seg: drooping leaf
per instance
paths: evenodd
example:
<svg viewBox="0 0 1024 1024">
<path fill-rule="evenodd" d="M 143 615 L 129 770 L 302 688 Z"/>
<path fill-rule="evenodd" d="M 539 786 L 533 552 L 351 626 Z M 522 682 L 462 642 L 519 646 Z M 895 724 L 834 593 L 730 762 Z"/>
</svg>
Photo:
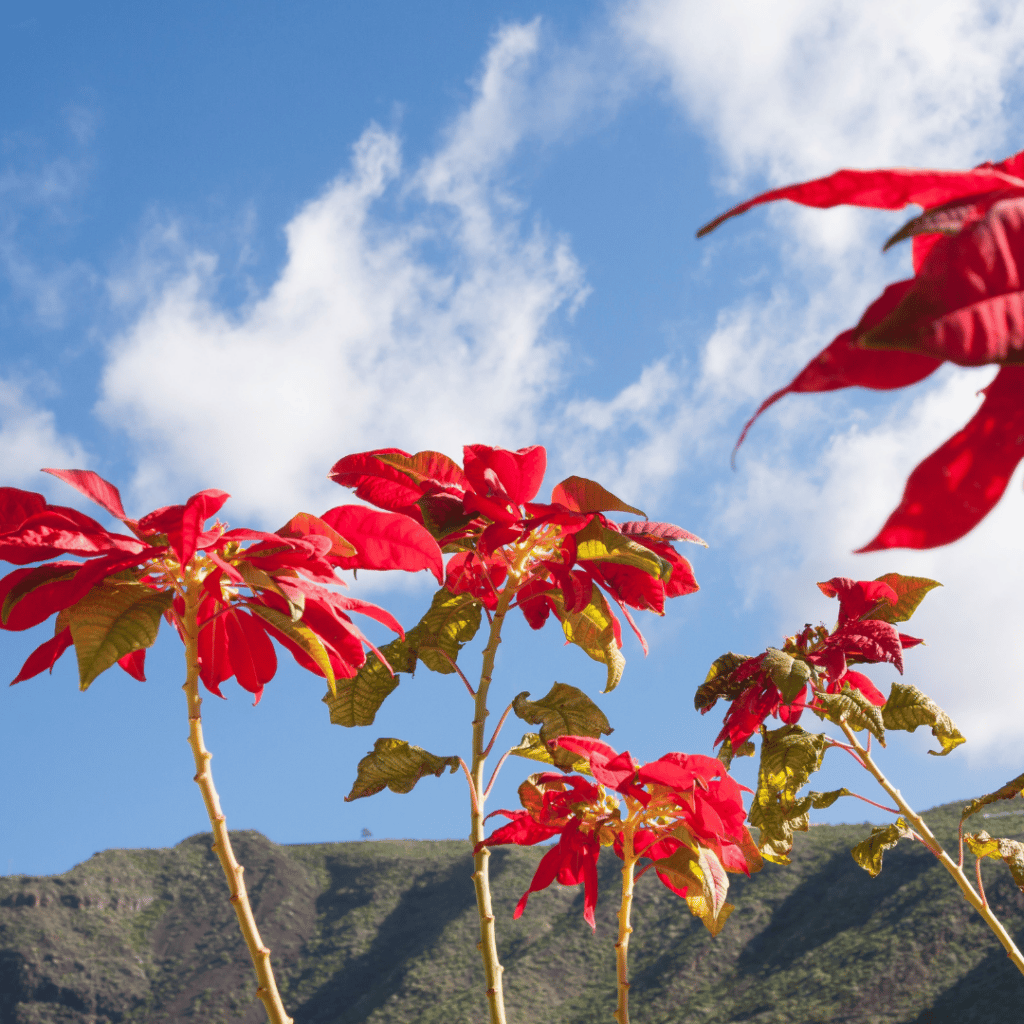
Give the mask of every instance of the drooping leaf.
<svg viewBox="0 0 1024 1024">
<path fill-rule="evenodd" d="M 598 738 L 613 731 L 605 715 L 588 696 L 576 687 L 556 682 L 546 696 L 536 702 L 528 700 L 529 692 L 525 691 L 517 695 L 512 702 L 513 710 L 518 717 L 529 724 L 541 724 L 539 739 L 545 745 L 559 736 L 583 736 Z M 551 752 L 553 763 L 564 770 L 571 771 L 578 758 L 569 751 L 560 747 L 554 747 Z"/>
<path fill-rule="evenodd" d="M 806 691 L 807 685 L 813 682 L 815 675 L 812 666 L 802 659 L 796 658 L 774 648 L 768 648 L 762 662 L 762 666 L 782 694 L 783 699 L 790 704 Z"/>
<path fill-rule="evenodd" d="M 844 787 L 836 790 L 825 792 L 818 792 L 812 791 L 807 794 L 811 801 L 811 806 L 816 809 L 824 809 L 830 807 L 838 799 L 843 796 L 853 795 L 852 791 Z"/>
<path fill-rule="evenodd" d="M 240 559 L 233 567 L 252 590 L 256 593 L 261 590 L 268 590 L 276 594 L 287 602 L 293 623 L 301 620 L 305 604 L 305 596 L 302 590 L 292 587 L 284 589 L 272 576 L 245 559 Z"/>
<path fill-rule="evenodd" d="M 1015 882 L 1019 889 L 1024 893 L 1024 846 L 1021 842 L 1004 838 L 991 837 L 985 830 L 977 833 L 964 832 L 964 838 L 974 855 L 979 858 L 1001 859 L 1008 867 Z"/>
<path fill-rule="evenodd" d="M 741 665 L 750 660 L 748 656 L 727 652 L 713 662 L 702 685 L 697 690 L 694 699 L 695 710 L 705 713 L 713 707 L 719 699 L 733 700 L 741 695 L 751 684 L 748 678 L 734 680 L 734 673 Z"/>
<path fill-rule="evenodd" d="M 739 748 L 734 751 L 732 745 L 731 739 L 726 737 L 717 751 L 717 757 L 728 771 L 732 762 L 735 757 L 753 756 L 756 750 L 755 745 L 752 740 L 748 740 L 741 744 Z"/>
<path fill-rule="evenodd" d="M 953 235 L 959 232 L 968 223 L 978 218 L 993 201 L 982 195 L 955 199 L 932 208 L 913 218 L 887 240 L 883 247 L 883 253 L 900 242 L 920 235 L 933 234 Z M 1004 192 L 1001 190 L 994 195 L 1004 196 Z"/>
<path fill-rule="evenodd" d="M 552 502 L 561 504 L 574 511 L 585 513 L 592 513 L 610 511 L 635 513 L 647 519 L 646 513 L 626 503 L 596 482 L 579 476 L 570 476 L 554 486 L 552 493 Z"/>
<path fill-rule="evenodd" d="M 381 705 L 399 684 L 399 671 L 405 671 L 410 656 L 402 640 L 396 640 L 380 648 L 380 652 L 393 670 L 394 674 L 387 667 L 373 652 L 369 652 L 365 663 L 353 678 L 337 679 L 334 693 L 328 692 L 322 699 L 329 709 L 331 723 L 347 727 L 371 725 Z"/>
<path fill-rule="evenodd" d="M 66 626 L 55 633 L 54 637 L 37 647 L 28 657 L 17 675 L 12 681 L 10 685 L 29 679 L 45 671 L 51 671 L 56 662 L 73 643 L 70 631 Z"/>
<path fill-rule="evenodd" d="M 419 780 L 427 775 L 441 776 L 447 766 L 452 774 L 460 769 L 460 759 L 456 756 L 440 757 L 406 741 L 392 738 L 379 738 L 375 742 L 373 751 L 360 760 L 355 781 L 346 802 L 378 793 L 386 787 L 396 793 L 409 793 Z"/>
<path fill-rule="evenodd" d="M 821 766 L 823 757 L 830 744 L 827 737 L 821 734 L 807 732 L 797 724 L 787 724 L 777 729 L 764 731 L 762 740 L 758 790 L 766 789 L 787 803 L 794 803 L 798 791 Z"/>
<path fill-rule="evenodd" d="M 548 596 L 563 628 L 567 641 L 578 646 L 591 658 L 607 666 L 607 682 L 603 693 L 608 693 L 619 684 L 625 665 L 625 659 L 621 652 L 614 619 L 605 596 L 594 584 L 590 603 L 580 611 L 567 613 L 562 592 L 557 590 L 549 592 Z"/>
<path fill-rule="evenodd" d="M 913 833 L 901 816 L 895 823 L 873 828 L 871 835 L 856 846 L 851 851 L 854 861 L 874 878 L 881 872 L 884 851 L 895 847 L 901 838 L 911 838 Z"/>
<path fill-rule="evenodd" d="M 937 581 L 920 577 L 904 576 L 898 573 L 888 573 L 875 580 L 886 584 L 896 591 L 899 600 L 895 606 L 887 602 L 880 602 L 878 607 L 871 612 L 871 618 L 893 623 L 909 620 L 930 590 L 943 585 Z"/>
<path fill-rule="evenodd" d="M 831 721 L 839 725 L 844 720 L 855 731 L 869 730 L 885 747 L 885 737 L 883 711 L 869 700 L 857 689 L 845 684 L 839 693 L 818 694 L 815 709 L 817 713 L 820 706 L 819 717 L 826 717 Z"/>
<path fill-rule="evenodd" d="M 1008 782 L 995 791 L 984 796 L 976 798 L 964 807 L 961 817 L 961 822 L 978 812 L 983 807 L 1000 800 L 1012 799 L 1018 796 L 1024 796 L 1024 773 Z"/>
<path fill-rule="evenodd" d="M 944 756 L 966 741 L 945 712 L 928 697 L 911 684 L 893 683 L 890 695 L 882 710 L 883 723 L 886 729 L 914 732 L 919 725 L 929 726 L 942 747 L 941 751 L 928 751 L 932 754 Z"/>
<path fill-rule="evenodd" d="M 917 466 L 908 479 L 902 499 L 877 536 L 858 551 L 865 552 L 900 547 L 919 549 L 933 547 L 953 542 L 966 534 L 985 517 L 1001 497 L 1024 453 L 1024 366 L 1003 366 L 991 384 L 984 390 L 985 400 L 966 426 Z"/>
<path fill-rule="evenodd" d="M 293 643 L 310 658 L 328 682 L 331 692 L 335 692 L 336 678 L 329 657 L 323 645 L 313 630 L 299 622 L 295 622 L 287 615 L 260 602 L 253 601 L 247 604 L 247 609 L 261 618 L 275 630 Z"/>
<path fill-rule="evenodd" d="M 767 791 L 762 798 L 760 791 L 751 806 L 748 818 L 750 825 L 759 829 L 758 848 L 763 858 L 775 864 L 784 865 L 790 863 L 789 853 L 792 849 L 794 831 L 809 831 L 809 811 L 811 804 L 810 797 L 793 804 L 784 804 Z"/>
<path fill-rule="evenodd" d="M 698 862 L 690 867 L 691 875 L 699 875 L 702 885 L 695 893 L 690 887 L 685 898 L 692 915 L 699 918 L 713 937 L 720 932 L 735 907 L 724 900 L 728 890 L 728 877 L 724 868 L 713 852 L 703 847 L 698 847 Z"/>
<path fill-rule="evenodd" d="M 519 744 L 509 750 L 509 753 L 535 761 L 550 765 L 557 765 L 550 748 L 536 733 L 526 733 L 522 738 Z M 585 758 L 576 758 L 569 766 L 559 765 L 564 771 L 572 771 L 580 774 L 591 775 L 589 763 Z M 557 748 L 557 752 L 562 756 L 570 753 L 563 748 Z"/>
<path fill-rule="evenodd" d="M 78 661 L 81 690 L 85 690 L 97 676 L 127 654 L 152 645 L 156 638 L 163 614 L 170 608 L 174 596 L 172 591 L 155 591 L 136 582 L 118 585 L 98 585 L 90 591 L 70 609 L 69 623 Z"/>
<path fill-rule="evenodd" d="M 450 675 L 456 671 L 452 665 L 464 645 L 473 639 L 480 627 L 482 616 L 481 603 L 470 594 L 464 593 L 455 594 L 445 588 L 441 588 L 435 594 L 429 609 L 418 624 L 406 634 L 406 648 L 415 657 L 409 671 L 415 667 L 415 659 L 422 661 L 431 671 Z"/>
</svg>

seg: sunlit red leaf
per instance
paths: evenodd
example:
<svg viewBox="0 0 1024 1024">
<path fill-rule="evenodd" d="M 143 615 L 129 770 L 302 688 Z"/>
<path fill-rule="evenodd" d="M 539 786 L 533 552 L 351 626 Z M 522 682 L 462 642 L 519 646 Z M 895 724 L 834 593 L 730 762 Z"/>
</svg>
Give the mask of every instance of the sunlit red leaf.
<svg viewBox="0 0 1024 1024">
<path fill-rule="evenodd" d="M 424 527 L 404 514 L 376 510 L 357 505 L 342 505 L 325 512 L 321 518 L 329 526 L 354 546 L 355 553 L 343 555 L 330 554 L 334 563 L 343 569 L 356 568 L 379 570 L 399 569 L 410 572 L 429 570 L 440 583 L 443 579 L 443 561 L 439 545 Z"/>
<path fill-rule="evenodd" d="M 71 629 L 66 628 L 58 634 L 35 649 L 26 660 L 18 674 L 12 681 L 11 685 L 31 678 L 45 671 L 52 670 L 54 664 L 72 644 Z"/>
<path fill-rule="evenodd" d="M 146 652 L 145 649 L 140 649 L 131 652 L 118 659 L 118 664 L 124 671 L 137 680 L 144 682 L 146 681 L 144 665 Z"/>
<path fill-rule="evenodd" d="M 123 521 L 127 519 L 117 487 L 100 477 L 93 471 L 72 469 L 63 470 L 49 468 L 41 470 L 52 475 L 73 487 L 111 513 L 114 517 Z"/>
<path fill-rule="evenodd" d="M 485 497 L 494 495 L 520 505 L 533 499 L 540 487 L 546 468 L 546 451 L 542 446 L 536 445 L 514 451 L 482 445 L 469 445 L 464 447 L 464 469 L 467 480 L 478 494 Z"/>
</svg>

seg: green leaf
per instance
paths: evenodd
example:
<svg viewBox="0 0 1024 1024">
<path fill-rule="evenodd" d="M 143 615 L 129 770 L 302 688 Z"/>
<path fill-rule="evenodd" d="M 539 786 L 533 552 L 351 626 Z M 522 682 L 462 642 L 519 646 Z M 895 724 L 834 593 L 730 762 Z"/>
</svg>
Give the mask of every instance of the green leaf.
<svg viewBox="0 0 1024 1024">
<path fill-rule="evenodd" d="M 870 836 L 852 849 L 851 853 L 856 863 L 869 873 L 873 878 L 881 872 L 884 851 L 895 847 L 901 838 L 911 838 L 913 834 L 901 816 L 896 822 L 888 825 L 874 828 Z"/>
<path fill-rule="evenodd" d="M 417 658 L 425 664 L 428 669 L 443 674 L 452 674 L 456 671 L 452 664 L 465 644 L 473 639 L 480 627 L 482 616 L 480 601 L 467 593 L 455 594 L 443 587 L 434 594 L 430 608 L 416 626 L 407 633 L 404 644 L 411 656 L 411 663 L 405 671 L 414 671 Z"/>
<path fill-rule="evenodd" d="M 85 691 L 95 678 L 125 655 L 136 650 L 150 647 L 156 639 L 163 614 L 170 608 L 173 600 L 173 591 L 155 591 L 137 582 L 111 586 L 102 584 L 95 587 L 70 609 L 69 623 L 78 661 L 81 690 Z"/>
<path fill-rule="evenodd" d="M 564 601 L 561 590 L 557 589 L 547 592 L 547 596 L 551 599 L 555 613 L 561 622 L 567 641 L 577 645 L 591 658 L 606 665 L 608 670 L 606 687 L 602 692 L 607 693 L 614 689 L 620 680 L 625 666 L 625 659 L 620 650 L 615 637 L 612 614 L 602 591 L 594 583 L 590 604 L 581 611 L 567 614 L 564 608 Z"/>
<path fill-rule="evenodd" d="M 732 678 L 735 670 L 750 659 L 746 656 L 729 652 L 714 660 L 703 683 L 696 692 L 694 699 L 695 710 L 705 712 L 715 705 L 719 699 L 734 700 L 752 685 L 753 679 L 745 679 L 735 683 Z"/>
<path fill-rule="evenodd" d="M 557 737 L 566 735 L 585 736 L 599 739 L 604 734 L 610 734 L 613 730 L 603 712 L 584 692 L 573 686 L 556 682 L 546 696 L 535 702 L 528 700 L 529 692 L 525 691 L 517 695 L 512 702 L 513 710 L 518 717 L 529 724 L 542 725 L 538 739 L 545 745 Z M 558 748 L 550 748 L 553 763 L 565 771 L 572 771 L 579 757 L 569 751 Z"/>
<path fill-rule="evenodd" d="M 301 591 L 293 590 L 289 593 L 282 589 L 275 579 L 263 570 L 243 559 L 234 566 L 250 589 L 255 593 L 261 590 L 269 590 L 281 597 L 288 605 L 293 623 L 301 620 L 305 604 L 305 597 Z"/>
<path fill-rule="evenodd" d="M 814 680 L 815 674 L 811 665 L 802 659 L 796 658 L 774 648 L 767 648 L 761 667 L 768 672 L 772 681 L 779 689 L 785 701 L 789 704 L 805 691 L 808 683 Z"/>
<path fill-rule="evenodd" d="M 875 705 L 856 689 L 845 684 L 839 693 L 816 694 L 817 706 L 813 709 L 819 716 L 838 724 L 844 721 L 855 731 L 867 729 L 885 746 L 883 714 L 883 709 Z"/>
<path fill-rule="evenodd" d="M 586 513 L 612 511 L 634 513 L 648 519 L 646 513 L 624 502 L 595 481 L 577 476 L 571 476 L 554 486 L 552 493 L 552 502 L 560 503 L 575 511 Z"/>
<path fill-rule="evenodd" d="M 380 738 L 375 741 L 374 750 L 359 761 L 356 780 L 349 795 L 345 798 L 346 802 L 378 793 L 386 787 L 397 793 L 409 793 L 419 780 L 427 775 L 441 776 L 447 766 L 453 774 L 460 768 L 460 759 L 456 756 L 440 757 L 402 740 L 391 738 Z"/>
<path fill-rule="evenodd" d="M 508 753 L 552 766 L 556 764 L 550 749 L 541 739 L 539 735 L 532 733 L 526 733 L 518 745 L 510 749 Z M 571 763 L 568 767 L 564 765 L 559 765 L 564 771 L 572 771 L 582 774 L 591 775 L 589 763 L 586 758 L 579 758 Z M 563 754 L 568 754 L 568 751 L 559 751 Z"/>
<path fill-rule="evenodd" d="M 1012 799 L 1019 795 L 1024 797 L 1024 773 L 1008 782 L 997 790 L 991 793 L 973 800 L 965 806 L 961 816 L 961 822 L 979 811 L 983 807 L 999 800 Z"/>
<path fill-rule="evenodd" d="M 850 790 L 844 787 L 836 790 L 825 792 L 816 792 L 812 791 L 807 794 L 811 801 L 811 806 L 816 809 L 824 809 L 831 806 L 838 799 L 843 796 L 854 795 Z"/>
<path fill-rule="evenodd" d="M 884 726 L 888 729 L 914 732 L 919 725 L 930 726 L 933 734 L 941 742 L 942 750 L 928 752 L 940 756 L 946 755 L 966 741 L 952 721 L 932 700 L 911 684 L 893 683 L 890 695 L 882 710 Z"/>
<path fill-rule="evenodd" d="M 355 677 L 336 680 L 334 693 L 329 692 L 321 699 L 328 706 L 331 723 L 347 727 L 372 725 L 376 713 L 383 702 L 399 684 L 399 668 L 403 667 L 402 658 L 407 656 L 401 640 L 396 640 L 380 648 L 380 652 L 394 671 L 394 675 L 373 651 L 368 652 L 366 661 Z"/>
<path fill-rule="evenodd" d="M 991 837 L 985 830 L 978 833 L 965 833 L 964 838 L 974 855 L 979 858 L 1002 859 L 1009 869 L 1013 878 L 1019 889 L 1024 893 L 1024 844 L 1014 840 Z"/>
<path fill-rule="evenodd" d="M 716 755 L 718 759 L 728 771 L 730 767 L 733 759 L 737 757 L 753 756 L 756 750 L 755 745 L 752 740 L 748 740 L 742 744 L 738 750 L 734 751 L 732 747 L 731 740 L 727 737 L 719 748 Z"/>
<path fill-rule="evenodd" d="M 808 798 L 788 807 L 777 800 L 767 798 L 762 802 L 760 792 L 751 807 L 748 817 L 749 823 L 759 829 L 758 849 L 765 860 L 782 865 L 790 863 L 789 853 L 792 849 L 794 831 L 808 831 L 810 802 Z"/>
<path fill-rule="evenodd" d="M 252 613 L 256 614 L 306 652 L 325 676 L 332 694 L 336 691 L 336 680 L 328 655 L 319 638 L 310 628 L 274 609 L 257 602 L 246 603 L 246 609 Z"/>
<path fill-rule="evenodd" d="M 575 535 L 577 544 L 577 560 L 604 561 L 627 565 L 638 569 L 658 579 L 668 579 L 671 574 L 671 565 L 655 552 L 624 535 L 603 525 L 599 520 L 595 519 L 586 528 Z"/>
<path fill-rule="evenodd" d="M 892 623 L 909 620 L 929 591 L 943 584 L 927 578 L 906 576 L 896 573 L 889 573 L 880 577 L 875 581 L 885 583 L 894 589 L 898 596 L 898 603 L 894 606 L 887 601 L 883 601 L 866 617 Z"/>
</svg>

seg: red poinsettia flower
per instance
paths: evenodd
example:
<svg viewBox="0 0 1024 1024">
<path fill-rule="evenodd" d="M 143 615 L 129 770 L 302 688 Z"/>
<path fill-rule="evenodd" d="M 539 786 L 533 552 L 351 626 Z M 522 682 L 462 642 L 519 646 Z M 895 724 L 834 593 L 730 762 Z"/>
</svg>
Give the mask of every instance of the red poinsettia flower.
<svg viewBox="0 0 1024 1024">
<path fill-rule="evenodd" d="M 690 563 L 672 546 L 677 541 L 705 543 L 676 525 L 638 520 L 617 524 L 605 512 L 643 513 L 588 479 L 571 476 L 554 487 L 550 503 L 534 502 L 546 469 L 546 451 L 538 445 L 514 451 L 481 445 L 465 446 L 462 467 L 441 453 L 426 451 L 412 455 L 397 449 L 383 449 L 346 456 L 331 469 L 331 478 L 371 504 L 423 526 L 451 557 L 443 581 L 449 592 L 470 594 L 493 612 L 509 574 L 514 574 L 516 601 L 531 627 L 539 630 L 552 613 L 561 623 L 568 639 L 609 667 L 609 690 L 621 675 L 621 627 L 607 600 L 619 606 L 646 651 L 646 644 L 631 615 L 630 608 L 664 614 L 665 599 L 695 592 L 698 588 Z"/>
<path fill-rule="evenodd" d="M 55 635 L 32 653 L 14 680 L 15 684 L 52 667 L 69 646 L 76 646 L 82 688 L 116 661 L 127 673 L 144 680 L 144 652 L 154 641 L 163 616 L 184 635 L 182 623 L 190 601 L 196 615 L 200 678 L 208 690 L 220 696 L 220 683 L 233 677 L 259 701 L 264 686 L 276 674 L 275 640 L 303 666 L 329 680 L 353 677 L 366 660 L 365 647 L 373 648 L 349 616 L 353 612 L 364 613 L 402 635 L 401 625 L 384 609 L 326 588 L 341 583 L 336 568 L 428 568 L 441 575 L 441 553 L 427 531 L 405 518 L 358 507 L 333 509 L 322 518 L 300 513 L 276 533 L 228 528 L 219 521 L 207 527 L 229 496 L 223 491 L 203 490 L 183 504 L 159 509 L 135 521 L 125 514 L 117 488 L 88 470 L 46 470 L 82 492 L 123 523 L 131 535 L 112 531 L 74 509 L 47 504 L 42 495 L 12 488 L 0 488 L 0 557 L 21 566 L 43 561 L 34 568 L 18 568 L 0 580 L 0 628 L 23 631 L 57 613 Z M 54 559 L 67 554 L 83 560 Z"/>
<path fill-rule="evenodd" d="M 901 596 L 886 580 L 858 581 L 842 576 L 817 584 L 824 595 L 840 599 L 839 619 L 834 629 L 807 626 L 801 633 L 787 639 L 782 650 L 770 649 L 735 666 L 728 672 L 728 692 L 731 703 L 715 743 L 727 740 L 735 753 L 761 726 L 770 715 L 786 723 L 797 723 L 806 707 L 814 705 L 814 692 L 838 693 L 847 686 L 859 691 L 876 706 L 884 705 L 885 699 L 868 677 L 848 667 L 852 664 L 891 663 L 902 675 L 904 650 L 922 643 L 920 639 L 901 633 L 892 622 Z M 711 699 L 705 701 L 698 690 L 697 705 L 703 714 L 711 709 L 723 693 L 716 690 L 716 682 L 706 682 Z M 933 581 L 913 580 L 919 588 Z M 892 580 L 909 579 L 892 574 Z"/>
<path fill-rule="evenodd" d="M 694 898 L 688 887 L 708 884 L 699 868 L 696 876 L 686 864 L 701 859 L 707 873 L 758 870 L 761 861 L 744 825 L 745 815 L 739 787 L 717 759 L 673 752 L 642 766 L 627 752 L 618 753 L 605 743 L 589 737 L 563 736 L 551 742 L 587 759 L 596 786 L 580 776 L 543 773 L 532 776 L 519 788 L 524 811 L 493 811 L 511 820 L 477 846 L 534 845 L 558 835 L 560 840 L 543 856 L 529 887 L 516 906 L 514 918 L 521 916 L 530 895 L 557 881 L 564 885 L 584 884 L 584 918 L 594 929 L 598 890 L 597 865 L 601 846 L 609 846 L 624 859 L 624 819 L 612 792 L 627 797 L 631 813 L 634 856 L 650 861 L 662 882 L 680 896 Z M 710 915 L 717 920 L 721 900 Z M 714 883 L 724 896 L 720 878 Z"/>
<path fill-rule="evenodd" d="M 912 237 L 914 277 L 889 286 L 864 314 L 856 327 L 841 334 L 786 386 L 767 398 L 744 429 L 741 442 L 754 419 L 787 393 L 829 391 L 856 385 L 886 391 L 923 380 L 946 360 L 966 367 L 994 363 L 1001 366 L 971 422 L 913 470 L 901 501 L 878 535 L 862 551 L 895 547 L 928 548 L 952 542 L 969 532 L 997 503 L 1024 454 L 1024 175 L 1023 151 L 1000 163 L 986 163 L 967 171 L 909 170 L 840 171 L 824 178 L 768 191 L 730 210 L 700 230 L 700 237 L 727 219 L 760 204 L 783 199 L 819 208 L 845 204 L 892 210 L 916 203 L 925 210 L 891 238 L 887 246 Z"/>
</svg>

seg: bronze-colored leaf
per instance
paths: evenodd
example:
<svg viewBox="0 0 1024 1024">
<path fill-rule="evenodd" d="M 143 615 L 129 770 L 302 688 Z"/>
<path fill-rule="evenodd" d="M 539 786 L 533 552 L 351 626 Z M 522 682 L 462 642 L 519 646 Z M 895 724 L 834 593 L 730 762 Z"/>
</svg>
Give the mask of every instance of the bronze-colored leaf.
<svg viewBox="0 0 1024 1024">
<path fill-rule="evenodd" d="M 733 678 L 734 673 L 741 665 L 750 660 L 747 656 L 729 652 L 714 660 L 703 683 L 696 692 L 694 700 L 695 709 L 704 713 L 711 709 L 719 699 L 733 700 L 740 696 L 752 683 L 752 679 L 746 679 L 736 682 Z"/>
<path fill-rule="evenodd" d="M 595 481 L 577 476 L 570 476 L 554 486 L 552 493 L 552 501 L 563 504 L 574 511 L 583 512 L 603 512 L 607 511 L 635 513 L 647 520 L 646 513 L 626 503 Z"/>
<path fill-rule="evenodd" d="M 964 832 L 964 838 L 974 855 L 979 858 L 1001 859 L 1008 867 L 1015 882 L 1019 889 L 1024 893 L 1024 844 L 1014 840 L 991 837 L 985 830 L 977 833 Z"/>
<path fill-rule="evenodd" d="M 328 692 L 322 699 L 329 709 L 331 722 L 345 727 L 363 726 L 372 724 L 381 705 L 399 684 L 399 669 L 405 668 L 409 655 L 401 640 L 396 640 L 380 648 L 380 652 L 394 671 L 394 675 L 373 651 L 368 652 L 366 661 L 354 678 L 336 679 L 334 693 Z"/>
<path fill-rule="evenodd" d="M 811 801 L 811 806 L 815 809 L 823 809 L 829 807 L 838 799 L 843 796 L 849 795 L 853 795 L 852 791 L 844 787 L 836 790 L 825 792 L 818 792 L 812 791 L 807 794 Z"/>
<path fill-rule="evenodd" d="M 552 766 L 556 764 L 549 747 L 541 740 L 540 736 L 534 733 L 526 733 L 519 744 L 510 749 L 508 753 Z M 589 763 L 585 758 L 578 758 L 567 767 L 563 765 L 557 765 L 564 770 L 591 775 Z M 568 751 L 561 750 L 561 754 L 568 754 Z"/>
<path fill-rule="evenodd" d="M 612 614 L 603 592 L 593 584 L 591 601 L 582 611 L 569 613 L 565 611 L 561 590 L 550 590 L 547 595 L 551 601 L 556 615 L 561 622 L 567 641 L 578 646 L 593 659 L 607 665 L 607 681 L 604 693 L 610 692 L 619 684 L 625 665 L 625 659 L 616 640 Z"/>
<path fill-rule="evenodd" d="M 447 766 L 452 774 L 459 770 L 461 760 L 456 756 L 438 756 L 405 741 L 392 738 L 380 738 L 375 741 L 374 750 L 359 761 L 356 779 L 346 802 L 378 793 L 386 787 L 397 793 L 409 793 L 419 780 L 427 775 L 441 776 Z"/>
<path fill-rule="evenodd" d="M 404 645 L 413 657 L 413 662 L 408 671 L 414 671 L 416 659 L 424 663 L 428 669 L 443 674 L 452 674 L 457 670 L 452 666 L 463 646 L 473 639 L 480 627 L 482 614 L 480 601 L 466 593 L 455 594 L 443 587 L 434 594 L 430 608 L 417 625 L 407 633 Z"/>
<path fill-rule="evenodd" d="M 1008 782 L 994 792 L 975 799 L 965 806 L 961 816 L 961 821 L 965 820 L 987 805 L 1000 800 L 1012 799 L 1019 795 L 1024 797 L 1024 773 Z"/>
<path fill-rule="evenodd" d="M 939 582 L 926 578 L 920 577 L 904 576 L 898 573 L 889 573 L 877 578 L 876 582 L 886 583 L 896 591 L 899 600 L 895 606 L 886 601 L 881 601 L 868 617 L 892 623 L 909 620 L 930 590 L 943 585 Z"/>
<path fill-rule="evenodd" d="M 901 838 L 911 838 L 913 833 L 901 816 L 895 823 L 873 828 L 871 835 L 851 850 L 854 861 L 874 878 L 881 872 L 884 851 L 895 847 Z"/>
<path fill-rule="evenodd" d="M 799 658 L 795 658 L 780 650 L 768 647 L 761 663 L 763 668 L 780 691 L 786 703 L 791 703 L 805 691 L 808 683 L 813 683 L 815 676 L 814 670 L 809 663 Z"/>
<path fill-rule="evenodd" d="M 883 709 L 883 722 L 886 729 L 914 732 L 919 725 L 929 725 L 942 746 L 942 750 L 928 752 L 940 756 L 946 755 L 966 741 L 948 715 L 929 698 L 913 685 L 895 682 L 892 686 L 891 693 Z"/>
<path fill-rule="evenodd" d="M 727 736 L 719 748 L 716 755 L 728 771 L 734 758 L 738 757 L 753 756 L 757 750 L 752 740 L 748 740 L 743 743 L 738 750 L 733 751 L 731 740 Z"/>
<path fill-rule="evenodd" d="M 839 693 L 817 694 L 817 705 L 814 709 L 819 716 L 838 724 L 844 721 L 855 731 L 869 730 L 885 747 L 885 734 L 882 709 L 866 698 L 860 691 L 845 684 Z"/>
<path fill-rule="evenodd" d="M 512 704 L 515 714 L 528 724 L 541 725 L 539 739 L 546 745 L 559 736 L 574 735 L 598 738 L 613 731 L 604 713 L 584 692 L 573 686 L 556 682 L 546 696 L 536 702 L 528 700 L 529 692 L 525 691 L 514 698 Z M 554 764 L 566 771 L 572 771 L 578 756 L 557 746 L 550 748 Z"/>
</svg>

